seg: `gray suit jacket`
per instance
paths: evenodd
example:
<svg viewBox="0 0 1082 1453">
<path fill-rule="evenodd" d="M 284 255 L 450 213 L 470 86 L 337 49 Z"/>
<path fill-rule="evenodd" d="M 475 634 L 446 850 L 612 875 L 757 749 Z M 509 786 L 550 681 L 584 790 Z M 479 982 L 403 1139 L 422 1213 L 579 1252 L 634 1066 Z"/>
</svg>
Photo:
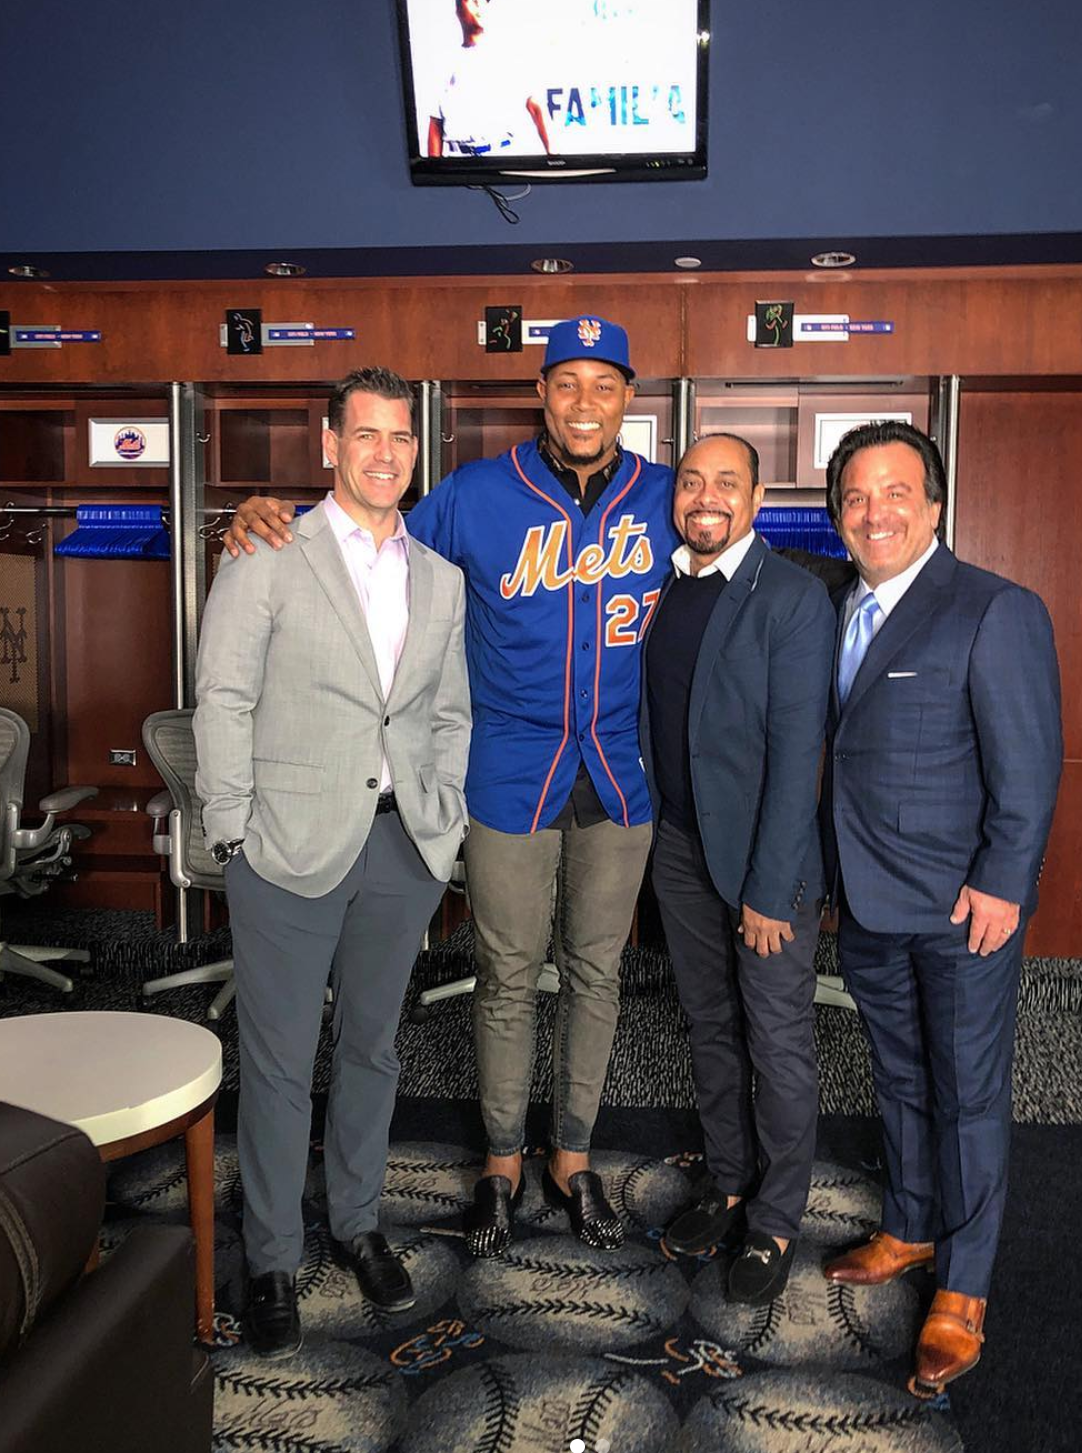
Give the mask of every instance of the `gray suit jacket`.
<svg viewBox="0 0 1082 1453">
<path fill-rule="evenodd" d="M 340 883 L 360 852 L 372 825 L 378 793 L 381 753 L 386 751 L 401 820 L 433 876 L 448 879 L 467 821 L 463 790 L 471 723 L 463 639 L 464 587 L 461 571 L 418 542 L 409 541 L 409 625 L 390 696 L 384 701 L 367 625 L 334 533 L 321 506 L 295 522 L 296 544 L 277 552 L 257 541 L 255 556 L 223 557 L 205 609 L 197 668 L 197 708 L 194 719 L 198 764 L 197 780 L 207 843 L 243 839 L 246 860 L 261 878 L 306 898 L 321 896 Z"/>
</svg>

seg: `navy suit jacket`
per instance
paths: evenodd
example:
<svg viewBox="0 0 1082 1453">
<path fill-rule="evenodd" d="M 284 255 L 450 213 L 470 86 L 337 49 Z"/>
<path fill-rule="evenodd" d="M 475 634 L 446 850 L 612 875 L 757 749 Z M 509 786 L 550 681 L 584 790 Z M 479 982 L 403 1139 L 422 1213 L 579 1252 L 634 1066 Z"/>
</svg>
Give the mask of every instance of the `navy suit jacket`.
<svg viewBox="0 0 1082 1453">
<path fill-rule="evenodd" d="M 821 815 L 828 882 L 836 888 L 839 871 L 852 915 L 869 931 L 898 934 L 947 931 L 950 913 L 963 884 L 1021 905 L 1024 916 L 1036 907 L 1037 883 L 1054 808 L 1063 755 L 1058 668 L 1051 623 L 1041 598 L 1008 580 L 961 562 L 941 544 L 874 637 L 843 709 L 837 700 L 836 667 L 847 591 L 835 597 L 839 612 Z"/>
<path fill-rule="evenodd" d="M 836 618 L 825 587 L 816 577 L 776 555 L 758 535 L 711 613 L 699 649 L 691 687 L 688 728 L 693 794 L 701 839 L 710 876 L 720 896 L 733 907 L 745 904 L 766 916 L 788 921 L 802 902 L 823 896 L 823 871 L 816 812 L 819 762 L 822 750 Z M 647 694 L 643 689 L 640 721 L 643 759 L 656 815 L 659 810 Z"/>
</svg>

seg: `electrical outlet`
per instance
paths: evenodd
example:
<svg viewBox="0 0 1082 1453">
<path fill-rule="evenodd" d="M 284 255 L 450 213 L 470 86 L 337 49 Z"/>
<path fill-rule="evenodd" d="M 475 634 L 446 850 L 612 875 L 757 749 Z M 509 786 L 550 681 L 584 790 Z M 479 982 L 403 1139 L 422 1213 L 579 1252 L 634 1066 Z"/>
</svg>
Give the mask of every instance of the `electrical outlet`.
<svg viewBox="0 0 1082 1453">
<path fill-rule="evenodd" d="M 136 751 L 133 749 L 110 749 L 109 754 L 109 765 L 134 767 L 136 764 Z"/>
</svg>

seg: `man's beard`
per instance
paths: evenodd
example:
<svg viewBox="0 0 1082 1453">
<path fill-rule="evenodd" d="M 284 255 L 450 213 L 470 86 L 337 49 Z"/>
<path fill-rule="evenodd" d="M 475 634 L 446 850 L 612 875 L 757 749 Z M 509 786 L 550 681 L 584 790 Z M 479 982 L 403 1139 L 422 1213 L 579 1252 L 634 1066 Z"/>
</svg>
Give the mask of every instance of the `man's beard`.
<svg viewBox="0 0 1082 1453">
<path fill-rule="evenodd" d="M 725 521 L 724 525 L 696 531 L 694 524 L 687 524 L 687 532 L 685 542 L 692 553 L 704 556 L 717 555 L 728 546 L 733 522 L 729 519 Z"/>
<path fill-rule="evenodd" d="M 612 446 L 606 445 L 599 434 L 597 447 L 590 453 L 573 453 L 564 447 L 563 443 L 554 440 L 550 435 L 547 442 L 550 450 L 557 462 L 566 468 L 573 469 L 597 464 Z"/>
</svg>

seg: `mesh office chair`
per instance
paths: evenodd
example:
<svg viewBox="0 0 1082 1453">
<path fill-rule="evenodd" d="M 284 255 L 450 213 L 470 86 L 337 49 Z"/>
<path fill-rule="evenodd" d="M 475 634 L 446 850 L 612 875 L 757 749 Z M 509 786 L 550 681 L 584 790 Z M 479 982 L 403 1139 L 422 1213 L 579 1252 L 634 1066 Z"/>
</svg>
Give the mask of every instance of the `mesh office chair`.
<svg viewBox="0 0 1082 1453">
<path fill-rule="evenodd" d="M 202 804 L 195 792 L 196 755 L 191 708 L 157 712 L 144 721 L 142 736 L 149 756 L 166 785 L 167 793 L 158 794 L 148 805 L 147 812 L 156 819 L 168 818 L 168 833 L 155 833 L 154 845 L 169 861 L 170 879 L 178 887 L 223 892 L 224 873 L 204 846 L 202 827 Z M 235 995 L 232 957 L 148 981 L 142 986 L 144 997 L 186 985 L 220 982 L 224 985 L 208 1009 L 208 1018 L 218 1020 Z"/>
<path fill-rule="evenodd" d="M 98 789 L 92 786 L 68 786 L 46 796 L 38 803 L 45 820 L 34 828 L 22 825 L 25 776 L 31 736 L 25 721 L 14 712 L 0 707 L 0 893 L 29 899 L 42 893 L 70 868 L 72 842 L 87 838 L 90 830 L 82 825 L 56 822 L 56 816 L 97 795 Z M 90 962 L 88 950 L 9 944 L 0 939 L 0 977 L 9 972 L 33 979 L 69 993 L 74 987 L 73 979 L 49 966 L 52 962 Z"/>
</svg>

